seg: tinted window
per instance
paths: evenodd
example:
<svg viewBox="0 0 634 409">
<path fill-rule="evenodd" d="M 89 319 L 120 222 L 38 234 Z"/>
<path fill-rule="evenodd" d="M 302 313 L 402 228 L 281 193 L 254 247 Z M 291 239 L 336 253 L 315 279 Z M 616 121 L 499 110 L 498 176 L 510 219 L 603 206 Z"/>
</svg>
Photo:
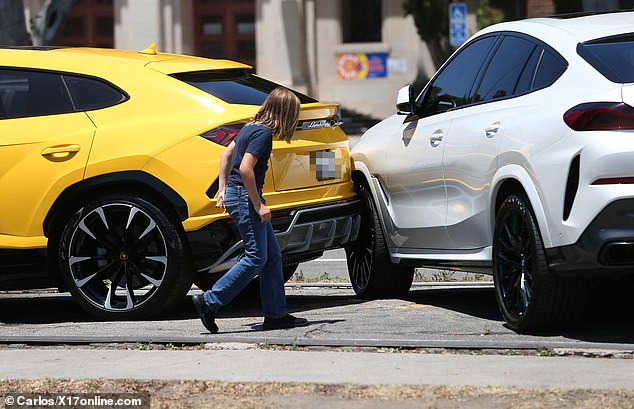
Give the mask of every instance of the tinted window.
<svg viewBox="0 0 634 409">
<path fill-rule="evenodd" d="M 96 79 L 83 77 L 65 76 L 64 78 L 70 91 L 77 110 L 90 110 L 99 109 L 115 105 L 125 100 L 127 97 L 114 87 Z"/>
<path fill-rule="evenodd" d="M 567 64 L 563 58 L 550 52 L 549 50 L 545 49 L 540 60 L 535 77 L 532 89 L 538 89 L 546 87 L 552 84 L 567 68 Z"/>
<path fill-rule="evenodd" d="M 583 44 L 578 47 L 578 53 L 607 78 L 613 82 L 628 83 L 634 82 L 634 34 L 631 33 L 626 35 L 597 40 Z"/>
<path fill-rule="evenodd" d="M 11 70 L 0 69 L 0 118 L 11 118 L 68 113 L 74 111 L 71 101 L 60 74 L 44 72 Z"/>
<path fill-rule="evenodd" d="M 210 71 L 173 74 L 174 77 L 210 94 L 228 103 L 234 104 L 255 105 L 262 105 L 269 93 L 280 85 L 262 78 L 254 75 L 244 70 L 229 70 L 225 71 Z M 299 98 L 302 103 L 318 102 L 316 100 L 300 93 L 296 91 L 292 90 Z"/>
<path fill-rule="evenodd" d="M 501 43 L 487 68 L 475 97 L 473 101 L 487 101 L 495 99 L 508 97 L 513 95 L 522 73 L 526 66 L 536 46 L 535 44 L 530 41 L 518 37 L 510 36 L 506 36 Z"/>
<path fill-rule="evenodd" d="M 468 45 L 447 64 L 434 80 L 423 104 L 423 113 L 428 115 L 433 113 L 445 111 L 453 106 L 461 106 L 469 103 L 470 92 L 489 51 L 495 40 L 495 37 L 487 37 L 476 41 Z"/>
<path fill-rule="evenodd" d="M 523 69 L 515 89 L 514 91 L 514 95 L 520 95 L 531 91 L 537 65 L 542 55 L 543 49 L 540 47 L 535 47 L 529 59 L 525 65 Z"/>
</svg>

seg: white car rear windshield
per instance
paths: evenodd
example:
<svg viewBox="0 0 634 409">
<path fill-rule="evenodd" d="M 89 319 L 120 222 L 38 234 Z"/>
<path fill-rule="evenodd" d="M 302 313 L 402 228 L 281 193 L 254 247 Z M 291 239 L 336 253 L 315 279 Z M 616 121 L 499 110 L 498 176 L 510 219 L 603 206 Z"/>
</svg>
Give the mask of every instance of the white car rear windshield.
<svg viewBox="0 0 634 409">
<path fill-rule="evenodd" d="M 578 54 L 594 67 L 598 71 L 611 81 L 618 83 L 634 83 L 634 33 L 625 34 L 589 41 L 578 45 L 577 50 Z"/>
</svg>

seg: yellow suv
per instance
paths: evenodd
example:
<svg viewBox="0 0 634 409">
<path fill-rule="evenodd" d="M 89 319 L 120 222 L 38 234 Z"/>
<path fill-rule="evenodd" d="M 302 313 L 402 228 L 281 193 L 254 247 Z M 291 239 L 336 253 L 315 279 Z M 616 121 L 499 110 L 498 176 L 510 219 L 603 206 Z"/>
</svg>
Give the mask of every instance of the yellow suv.
<svg viewBox="0 0 634 409">
<path fill-rule="evenodd" d="M 151 47 L 141 51 L 78 48 L 0 49 L 0 287 L 4 290 L 57 286 L 61 291 L 70 291 L 78 303 L 89 312 L 106 319 L 136 319 L 170 308 L 185 295 L 193 283 L 205 288 L 233 264 L 242 251 L 239 234 L 228 215 L 215 207 L 220 154 L 277 84 L 253 74 L 250 66 L 235 62 L 159 53 Z M 285 273 L 288 279 L 298 263 L 318 257 L 328 248 L 342 247 L 357 237 L 360 221 L 351 176 L 347 136 L 339 127 L 338 107 L 296 92 L 302 103 L 299 126 L 290 144 L 274 141 L 264 192 L 284 256 Z"/>
</svg>

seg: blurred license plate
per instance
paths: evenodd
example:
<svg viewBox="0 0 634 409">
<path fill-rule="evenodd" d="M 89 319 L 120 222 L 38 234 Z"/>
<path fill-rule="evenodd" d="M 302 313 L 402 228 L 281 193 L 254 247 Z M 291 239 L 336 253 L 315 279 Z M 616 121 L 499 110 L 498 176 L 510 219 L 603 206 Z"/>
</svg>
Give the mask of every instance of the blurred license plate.
<svg viewBox="0 0 634 409">
<path fill-rule="evenodd" d="M 322 181 L 328 180 L 332 180 L 337 178 L 337 173 L 335 157 L 335 151 L 318 151 L 311 153 L 311 168 L 314 167 L 317 180 Z"/>
</svg>

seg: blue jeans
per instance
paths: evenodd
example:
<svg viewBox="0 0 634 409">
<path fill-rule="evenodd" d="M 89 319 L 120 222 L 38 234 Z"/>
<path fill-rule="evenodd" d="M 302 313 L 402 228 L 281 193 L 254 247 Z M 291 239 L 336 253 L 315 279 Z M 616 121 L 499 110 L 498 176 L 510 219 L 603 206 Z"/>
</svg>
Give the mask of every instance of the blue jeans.
<svg viewBox="0 0 634 409">
<path fill-rule="evenodd" d="M 228 186 L 225 191 L 225 207 L 238 228 L 244 244 L 245 255 L 204 294 L 204 300 L 210 310 L 216 312 L 235 298 L 255 277 L 259 275 L 261 301 L 265 317 L 274 318 L 280 318 L 287 315 L 286 297 L 284 287 L 281 252 L 270 221 L 263 223 L 250 202 L 247 191 L 244 187 L 236 186 Z"/>
</svg>

